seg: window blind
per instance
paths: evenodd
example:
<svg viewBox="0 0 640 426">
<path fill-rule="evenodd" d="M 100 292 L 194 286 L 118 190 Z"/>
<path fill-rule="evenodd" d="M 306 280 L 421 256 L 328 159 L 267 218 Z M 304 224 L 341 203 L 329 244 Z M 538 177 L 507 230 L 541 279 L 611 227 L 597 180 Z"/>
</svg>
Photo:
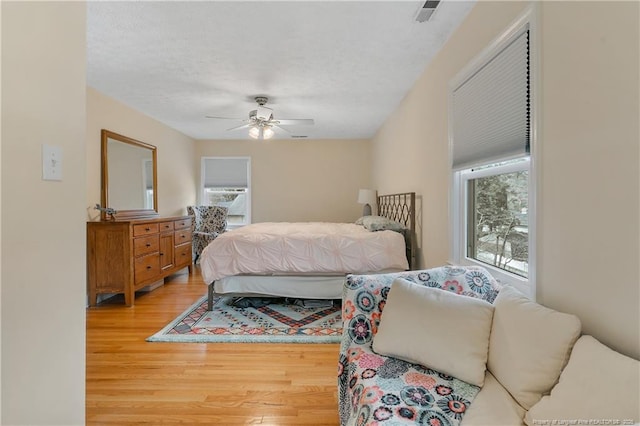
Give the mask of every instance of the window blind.
<svg viewBox="0 0 640 426">
<path fill-rule="evenodd" d="M 460 170 L 491 161 L 508 158 L 529 153 L 530 115 L 529 32 L 526 28 L 522 33 L 513 38 L 510 42 L 453 89 L 452 100 L 452 120 L 453 170 Z"/>
<path fill-rule="evenodd" d="M 204 171 L 204 188 L 248 188 L 248 163 L 247 159 L 220 158 L 205 158 L 203 163 Z"/>
</svg>

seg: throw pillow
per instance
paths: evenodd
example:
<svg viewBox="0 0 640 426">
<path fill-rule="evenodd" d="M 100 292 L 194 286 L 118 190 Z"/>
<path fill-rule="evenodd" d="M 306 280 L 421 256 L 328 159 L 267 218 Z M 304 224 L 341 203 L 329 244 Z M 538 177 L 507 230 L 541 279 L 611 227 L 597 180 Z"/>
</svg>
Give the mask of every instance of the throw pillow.
<svg viewBox="0 0 640 426">
<path fill-rule="evenodd" d="M 640 422 L 640 395 L 638 378 L 640 377 L 640 361 L 625 356 L 607 347 L 594 338 L 584 335 L 576 342 L 566 367 L 562 372 L 558 383 L 551 391 L 550 396 L 545 396 L 529 410 L 525 418 L 527 425 L 545 424 L 546 420 L 593 419 L 606 419 L 615 420 L 629 424 Z"/>
<path fill-rule="evenodd" d="M 392 284 L 381 317 L 377 333 L 374 337 L 372 347 L 375 352 L 421 365 L 481 387 L 484 381 L 490 333 L 494 307 L 488 302 L 468 296 L 459 295 L 445 290 L 422 286 L 403 279 L 395 279 Z"/>
<path fill-rule="evenodd" d="M 576 316 L 555 311 L 532 301 L 512 287 L 504 286 L 494 302 L 495 309 L 491 334 L 487 367 L 495 377 L 511 394 L 522 407 L 528 410 L 545 394 L 549 393 L 567 362 L 573 346 L 580 334 L 581 328 L 580 320 Z"/>
<path fill-rule="evenodd" d="M 367 230 L 375 232 L 376 231 L 390 230 L 400 232 L 406 228 L 400 223 L 381 216 L 363 216 L 362 219 L 362 224 Z"/>
</svg>

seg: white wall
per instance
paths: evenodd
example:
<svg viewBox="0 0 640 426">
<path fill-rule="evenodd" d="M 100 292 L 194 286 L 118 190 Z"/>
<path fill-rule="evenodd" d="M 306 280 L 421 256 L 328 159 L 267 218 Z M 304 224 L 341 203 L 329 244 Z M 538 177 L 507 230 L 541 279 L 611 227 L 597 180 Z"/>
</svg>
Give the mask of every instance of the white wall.
<svg viewBox="0 0 640 426">
<path fill-rule="evenodd" d="M 450 257 L 449 234 L 449 190 L 450 168 L 448 137 L 448 93 L 449 81 L 502 31 L 527 6 L 526 2 L 483 2 L 474 7 L 464 22 L 452 35 L 441 51 L 432 61 L 398 108 L 384 124 L 373 139 L 372 163 L 373 185 L 387 193 L 413 191 L 417 194 L 417 204 L 418 262 L 421 267 L 434 267 L 446 263 Z"/>
<path fill-rule="evenodd" d="M 85 69 L 86 5 L 82 2 L 2 2 L 2 237 L 2 333 L 2 425 L 40 425 L 51 424 L 78 425 L 84 423 L 85 377 L 85 187 Z M 61 146 L 63 153 L 63 181 L 41 181 L 41 144 Z"/>
<path fill-rule="evenodd" d="M 638 264 L 640 260 L 639 235 L 639 170 L 638 123 L 639 6 L 638 2 L 539 2 L 541 40 L 541 95 L 538 111 L 542 116 L 537 159 L 540 184 L 538 188 L 537 271 L 537 300 L 553 308 L 580 315 L 584 331 L 630 356 L 640 357 Z M 421 195 L 422 211 L 422 266 L 429 268 L 449 261 L 449 177 L 447 95 L 449 81 L 471 60 L 507 28 L 528 6 L 527 2 L 484 2 L 479 2 L 429 66 L 399 107 L 373 139 L 373 183 L 385 191 L 414 190 Z"/>
<path fill-rule="evenodd" d="M 369 187 L 370 177 L 370 142 L 365 140 L 260 140 L 197 141 L 195 167 L 200 171 L 200 158 L 204 156 L 251 156 L 252 200 L 252 222 L 281 221 L 312 221 L 345 222 L 354 221 L 361 216 L 363 206 L 357 203 L 358 189 Z"/>
<path fill-rule="evenodd" d="M 2 289 L 2 275 L 1 271 L 2 265 L 2 244 L 0 243 L 0 385 L 2 382 L 2 305 L 1 301 Z M 2 237 L 2 198 L 1 196 L 2 180 L 2 120 L 0 116 L 0 242 Z M 0 47 L 2 42 L 2 8 L 0 4 Z M 0 386 L 0 424 L 2 417 L 2 386 Z M 2 86 L 1 82 L 2 76 L 2 70 L 0 66 L 0 99 L 2 99 Z M 1 107 L 0 105 L 0 114 L 1 116 Z"/>
<path fill-rule="evenodd" d="M 543 82 L 540 228 L 538 299 L 547 306 L 577 314 L 582 319 L 584 331 L 638 359 L 640 355 L 640 282 L 638 273 L 640 264 L 639 160 L 640 114 L 639 100 L 640 23 L 640 2 L 544 2 L 542 8 Z"/>
<path fill-rule="evenodd" d="M 100 214 L 94 207 L 101 200 L 101 128 L 153 145 L 157 146 L 158 200 L 159 214 L 165 216 L 186 215 L 186 206 L 194 203 L 196 198 L 196 188 L 199 182 L 199 169 L 194 169 L 195 141 L 181 133 L 91 88 L 87 87 L 87 129 L 86 133 L 87 151 L 86 159 L 87 165 L 87 200 L 86 211 L 88 220 L 99 220 Z"/>
</svg>

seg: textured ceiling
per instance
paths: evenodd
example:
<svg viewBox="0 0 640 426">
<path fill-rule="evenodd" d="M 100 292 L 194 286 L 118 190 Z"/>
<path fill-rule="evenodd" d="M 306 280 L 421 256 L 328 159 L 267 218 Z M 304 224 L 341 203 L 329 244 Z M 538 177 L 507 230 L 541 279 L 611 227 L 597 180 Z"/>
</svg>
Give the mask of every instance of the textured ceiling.
<svg viewBox="0 0 640 426">
<path fill-rule="evenodd" d="M 207 119 L 207 115 L 245 119 L 256 105 L 253 98 L 258 95 L 267 95 L 276 119 L 311 118 L 316 121 L 314 126 L 288 126 L 292 133 L 278 132 L 275 138 L 290 138 L 293 134 L 315 139 L 370 138 L 395 109 L 435 54 L 473 6 L 474 2 L 442 1 L 429 22 L 419 23 L 414 18 L 425 1 L 303 1 L 124 2 L 92 1 L 88 3 L 87 76 L 89 86 L 193 138 L 200 139 L 247 139 L 247 129 L 227 131 L 242 121 Z"/>
</svg>

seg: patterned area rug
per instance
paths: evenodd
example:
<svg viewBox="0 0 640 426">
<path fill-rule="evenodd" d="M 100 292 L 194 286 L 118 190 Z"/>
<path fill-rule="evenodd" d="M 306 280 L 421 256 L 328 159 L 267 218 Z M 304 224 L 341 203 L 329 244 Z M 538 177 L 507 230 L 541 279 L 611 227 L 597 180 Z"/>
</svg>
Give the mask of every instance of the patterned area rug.
<svg viewBox="0 0 640 426">
<path fill-rule="evenodd" d="M 152 342 L 246 342 L 291 343 L 339 343 L 342 335 L 342 326 L 341 309 L 339 301 L 328 307 L 307 307 L 285 302 L 289 300 L 281 299 L 283 303 L 274 303 L 260 307 L 241 307 L 230 305 L 231 297 L 219 297 L 215 300 L 213 310 L 207 311 L 207 300 L 204 296 L 163 329 L 146 340 Z"/>
</svg>

